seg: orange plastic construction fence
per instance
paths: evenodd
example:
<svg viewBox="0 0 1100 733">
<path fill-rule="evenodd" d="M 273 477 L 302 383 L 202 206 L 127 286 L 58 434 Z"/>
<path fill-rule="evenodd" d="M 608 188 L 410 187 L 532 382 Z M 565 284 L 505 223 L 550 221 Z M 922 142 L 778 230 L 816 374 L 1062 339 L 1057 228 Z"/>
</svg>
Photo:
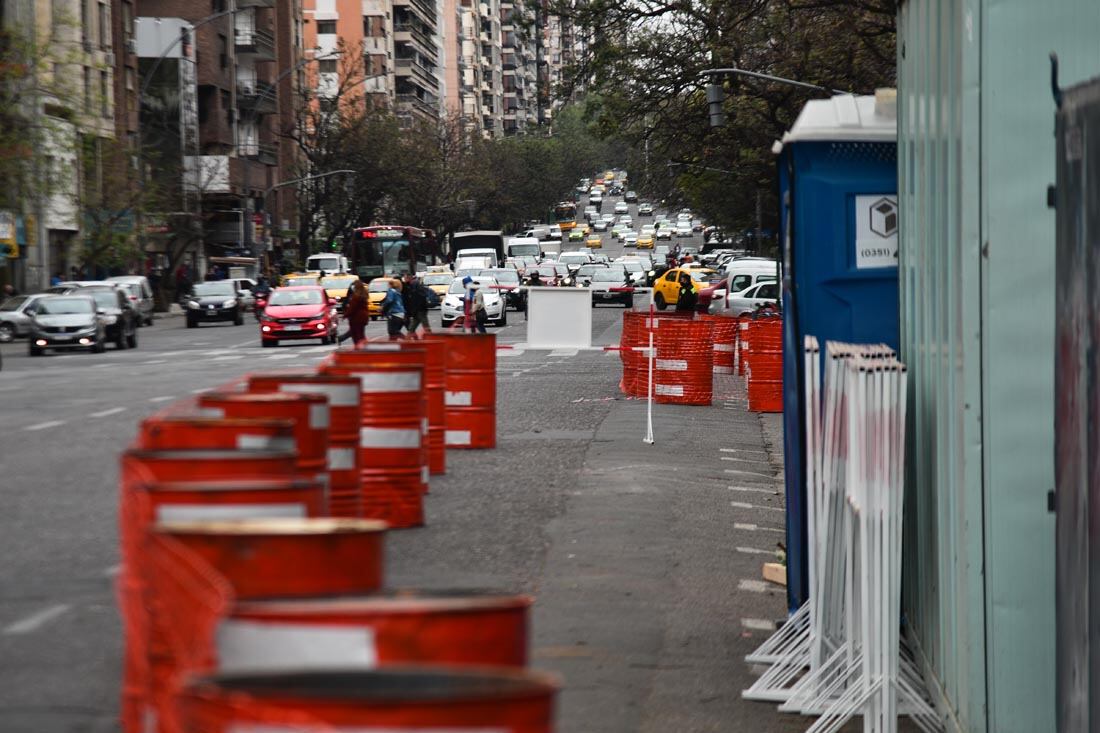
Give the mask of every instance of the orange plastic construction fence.
<svg viewBox="0 0 1100 733">
<path fill-rule="evenodd" d="M 713 323 L 702 320 L 674 320 L 661 324 L 657 331 L 654 370 L 654 399 L 659 403 L 698 405 L 710 405 L 713 400 Z"/>
</svg>

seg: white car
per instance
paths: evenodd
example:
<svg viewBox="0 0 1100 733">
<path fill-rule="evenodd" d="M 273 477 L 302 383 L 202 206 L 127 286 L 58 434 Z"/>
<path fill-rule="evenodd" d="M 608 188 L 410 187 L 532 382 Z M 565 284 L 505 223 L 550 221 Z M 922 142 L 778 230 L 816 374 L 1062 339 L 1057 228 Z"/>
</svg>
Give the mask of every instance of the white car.
<svg viewBox="0 0 1100 733">
<path fill-rule="evenodd" d="M 628 230 L 621 233 L 621 238 L 623 241 L 623 245 L 627 247 L 636 247 L 638 240 L 638 233 L 632 230 Z"/>
<path fill-rule="evenodd" d="M 618 217 L 618 223 L 628 228 L 632 227 L 633 222 L 631 216 L 625 214 Z"/>
<path fill-rule="evenodd" d="M 477 282 L 483 295 L 486 313 L 490 322 L 498 326 L 503 326 L 507 325 L 506 307 L 502 291 L 492 288 L 498 284 L 496 278 L 488 276 L 477 276 L 472 278 Z M 465 287 L 461 278 L 455 277 L 441 305 L 442 319 L 442 325 L 446 327 L 465 317 L 464 302 Z"/>
<path fill-rule="evenodd" d="M 653 206 L 649 203 L 644 202 L 639 204 L 637 212 L 639 216 L 648 216 L 653 215 Z"/>
<path fill-rule="evenodd" d="M 687 237 L 691 237 L 693 233 L 690 220 L 678 222 L 675 229 L 676 237 L 678 238 Z"/>
<path fill-rule="evenodd" d="M 767 304 L 774 304 L 778 303 L 779 287 L 777 282 L 773 280 L 758 283 L 740 292 L 730 294 L 726 296 L 727 306 L 722 312 L 735 316 L 753 312 L 759 306 Z M 715 306 L 716 310 L 722 309 L 720 305 Z"/>
<path fill-rule="evenodd" d="M 624 201 L 620 201 L 615 204 L 614 211 L 617 214 L 628 214 L 629 210 L 628 204 Z"/>
<path fill-rule="evenodd" d="M 655 225 L 646 223 L 641 227 L 640 234 L 643 235 L 654 236 L 656 231 Z"/>
<path fill-rule="evenodd" d="M 549 227 L 549 234 L 548 238 L 552 240 L 561 240 L 562 236 L 562 232 L 559 224 L 554 224 Z"/>
<path fill-rule="evenodd" d="M 0 343 L 10 342 L 16 338 L 28 335 L 32 327 L 35 310 L 35 303 L 45 294 L 34 294 L 12 296 L 0 303 Z"/>
</svg>

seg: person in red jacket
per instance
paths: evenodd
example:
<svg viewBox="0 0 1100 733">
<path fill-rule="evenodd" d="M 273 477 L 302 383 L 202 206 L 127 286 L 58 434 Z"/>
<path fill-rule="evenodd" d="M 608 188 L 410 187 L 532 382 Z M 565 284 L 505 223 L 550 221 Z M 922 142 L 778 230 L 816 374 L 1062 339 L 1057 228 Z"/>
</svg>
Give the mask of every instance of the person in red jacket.
<svg viewBox="0 0 1100 733">
<path fill-rule="evenodd" d="M 367 288 L 362 281 L 356 281 L 352 287 L 352 291 L 344 315 L 348 322 L 349 330 L 349 335 L 357 349 L 365 340 L 365 329 L 370 320 L 369 309 L 369 298 Z"/>
</svg>

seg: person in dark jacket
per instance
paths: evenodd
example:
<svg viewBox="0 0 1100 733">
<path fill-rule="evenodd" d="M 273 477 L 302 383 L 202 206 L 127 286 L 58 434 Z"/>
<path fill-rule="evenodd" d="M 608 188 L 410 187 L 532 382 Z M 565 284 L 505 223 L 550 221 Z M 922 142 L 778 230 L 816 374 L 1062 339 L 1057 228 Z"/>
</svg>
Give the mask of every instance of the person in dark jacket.
<svg viewBox="0 0 1100 733">
<path fill-rule="evenodd" d="M 431 334 L 430 324 L 428 319 L 429 299 L 426 289 L 421 280 L 414 275 L 408 273 L 405 277 L 402 295 L 406 316 L 406 329 L 410 337 L 417 338 L 416 332 L 422 326 L 425 334 Z"/>
<path fill-rule="evenodd" d="M 348 320 L 349 330 L 348 335 L 353 341 L 354 346 L 358 348 L 365 340 L 365 329 L 370 320 L 369 309 L 369 298 L 366 285 L 360 281 L 356 281 L 351 288 L 351 294 L 344 312 L 344 317 Z"/>
<path fill-rule="evenodd" d="M 694 311 L 698 300 L 698 296 L 695 290 L 692 278 L 686 273 L 681 273 L 679 280 L 680 287 L 676 307 L 676 311 Z"/>
</svg>

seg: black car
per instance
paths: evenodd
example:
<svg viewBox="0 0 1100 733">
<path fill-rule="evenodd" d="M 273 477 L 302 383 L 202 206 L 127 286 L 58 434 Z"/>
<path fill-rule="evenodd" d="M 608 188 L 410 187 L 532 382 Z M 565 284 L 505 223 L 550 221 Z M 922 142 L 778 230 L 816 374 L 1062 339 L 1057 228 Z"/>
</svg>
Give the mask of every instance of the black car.
<svg viewBox="0 0 1100 733">
<path fill-rule="evenodd" d="M 92 297 L 96 303 L 97 312 L 105 328 L 106 340 L 114 343 L 117 349 L 137 348 L 137 331 L 139 318 L 126 293 L 121 288 L 113 286 L 91 286 L 80 288 L 75 292 Z"/>
<path fill-rule="evenodd" d="M 244 304 L 236 282 L 232 280 L 217 280 L 200 283 L 194 285 L 190 296 L 186 302 L 186 328 L 196 328 L 200 323 L 209 322 L 229 321 L 238 326 L 243 325 Z"/>
<path fill-rule="evenodd" d="M 628 203 L 637 203 L 638 199 L 637 193 L 633 191 L 626 191 L 624 195 L 624 200 Z"/>
<path fill-rule="evenodd" d="M 33 357 L 41 356 L 46 349 L 84 349 L 97 353 L 103 353 L 106 339 L 105 325 L 97 312 L 96 301 L 88 295 L 82 294 L 49 295 L 38 300 L 35 305 L 35 312 L 29 335 L 29 355 Z"/>
</svg>

